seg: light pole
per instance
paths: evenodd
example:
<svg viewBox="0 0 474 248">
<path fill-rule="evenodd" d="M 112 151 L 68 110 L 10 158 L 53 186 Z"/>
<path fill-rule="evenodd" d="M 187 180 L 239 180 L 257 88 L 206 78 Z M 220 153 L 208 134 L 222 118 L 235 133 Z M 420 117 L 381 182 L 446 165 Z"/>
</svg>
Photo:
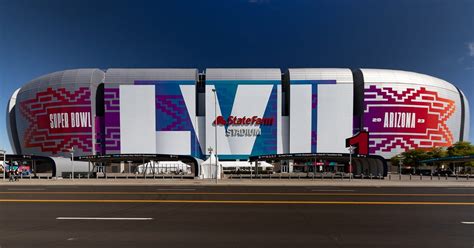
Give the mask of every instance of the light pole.
<svg viewBox="0 0 474 248">
<path fill-rule="evenodd" d="M 214 120 L 215 132 L 215 147 L 216 171 L 216 185 L 218 182 L 218 170 L 217 153 L 217 102 L 216 89 L 212 89 L 212 90 L 214 94 L 214 108 L 215 116 Z"/>
<path fill-rule="evenodd" d="M 208 148 L 210 162 L 210 165 L 213 165 L 212 164 L 212 155 L 213 149 L 210 145 Z M 210 166 L 209 165 L 209 176 L 212 175 L 211 168 L 211 166 Z"/>
<path fill-rule="evenodd" d="M 0 153 L 4 154 L 3 155 L 3 180 L 5 180 L 6 174 L 6 150 L 0 150 Z"/>
<path fill-rule="evenodd" d="M 128 174 L 131 174 L 131 165 L 132 161 L 127 161 L 128 163 Z"/>
<path fill-rule="evenodd" d="M 399 162 L 399 178 L 401 181 L 402 173 L 402 166 L 401 168 L 403 160 L 403 159 L 404 158 L 400 157 Z"/>
<path fill-rule="evenodd" d="M 350 160 L 349 163 L 349 178 L 351 181 L 352 177 L 352 155 L 354 151 L 357 148 L 353 146 L 349 146 L 348 150 L 349 149 Z"/>
<path fill-rule="evenodd" d="M 74 150 L 73 146 L 70 150 L 71 154 L 71 159 L 72 175 L 72 180 L 74 180 Z"/>
</svg>

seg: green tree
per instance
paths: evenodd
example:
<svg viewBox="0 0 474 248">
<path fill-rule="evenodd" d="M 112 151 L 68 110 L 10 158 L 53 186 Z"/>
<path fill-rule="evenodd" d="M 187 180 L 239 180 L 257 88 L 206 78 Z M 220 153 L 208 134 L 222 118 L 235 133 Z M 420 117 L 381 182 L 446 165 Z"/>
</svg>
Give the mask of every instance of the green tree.
<svg viewBox="0 0 474 248">
<path fill-rule="evenodd" d="M 391 161 L 392 166 L 399 166 L 400 164 L 400 162 L 403 158 L 401 154 L 397 154 L 399 155 L 394 156 L 390 159 Z"/>
<path fill-rule="evenodd" d="M 434 147 L 430 149 L 427 152 L 428 159 L 435 158 L 441 158 L 446 156 L 447 154 L 447 152 L 445 148 L 443 147 Z"/>
<path fill-rule="evenodd" d="M 447 152 L 448 156 L 459 156 L 474 155 L 474 145 L 473 145 L 469 142 L 463 141 L 459 141 L 461 142 L 458 142 L 449 147 L 448 146 Z"/>
<path fill-rule="evenodd" d="M 403 164 L 416 167 L 421 165 L 420 161 L 430 158 L 427 152 L 423 149 L 412 149 L 406 151 L 401 154 L 401 157 L 403 157 Z"/>
</svg>

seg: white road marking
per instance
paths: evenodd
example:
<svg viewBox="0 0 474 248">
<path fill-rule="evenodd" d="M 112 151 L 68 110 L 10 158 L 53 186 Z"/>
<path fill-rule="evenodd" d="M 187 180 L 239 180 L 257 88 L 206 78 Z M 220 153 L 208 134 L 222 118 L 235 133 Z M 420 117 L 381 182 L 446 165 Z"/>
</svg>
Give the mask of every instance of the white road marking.
<svg viewBox="0 0 474 248">
<path fill-rule="evenodd" d="M 15 191 L 37 191 L 46 190 L 43 188 L 9 188 L 6 190 Z"/>
<path fill-rule="evenodd" d="M 474 225 L 474 222 L 460 222 L 463 224 Z"/>
<path fill-rule="evenodd" d="M 77 186 L 45 186 L 51 189 L 65 189 L 76 188 L 80 188 Z"/>
<path fill-rule="evenodd" d="M 149 220 L 153 220 L 153 218 L 129 218 L 111 217 L 58 217 L 55 219 L 60 220 L 125 220 L 136 221 L 134 220 L 140 221 Z"/>
<path fill-rule="evenodd" d="M 339 190 L 335 189 L 334 190 L 326 189 L 327 190 L 322 189 L 320 190 L 312 190 L 310 191 L 325 192 L 353 192 L 356 190 L 341 190 L 343 189 Z"/>
<path fill-rule="evenodd" d="M 158 191 L 194 191 L 197 189 L 187 188 L 171 188 L 167 189 L 155 189 Z"/>
</svg>

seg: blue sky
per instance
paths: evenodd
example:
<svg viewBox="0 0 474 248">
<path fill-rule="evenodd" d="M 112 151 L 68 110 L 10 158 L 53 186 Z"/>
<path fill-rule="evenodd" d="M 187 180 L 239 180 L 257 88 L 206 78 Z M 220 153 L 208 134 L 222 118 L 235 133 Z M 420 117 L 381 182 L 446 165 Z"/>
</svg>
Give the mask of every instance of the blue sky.
<svg viewBox="0 0 474 248">
<path fill-rule="evenodd" d="M 137 68 L 176 67 L 193 67 L 201 69 L 208 67 L 313 67 L 386 68 L 414 71 L 442 78 L 458 86 L 471 102 L 471 117 L 474 106 L 474 1 L 404 0 L 391 1 L 369 0 L 292 1 L 260 0 L 234 1 L 134 1 L 44 0 L 0 0 L 0 119 L 0 147 L 11 151 L 7 136 L 4 117 L 7 101 L 13 91 L 35 77 L 55 71 L 74 68 L 98 68 L 127 67 Z M 470 140 L 474 140 L 474 132 L 470 131 Z"/>
</svg>

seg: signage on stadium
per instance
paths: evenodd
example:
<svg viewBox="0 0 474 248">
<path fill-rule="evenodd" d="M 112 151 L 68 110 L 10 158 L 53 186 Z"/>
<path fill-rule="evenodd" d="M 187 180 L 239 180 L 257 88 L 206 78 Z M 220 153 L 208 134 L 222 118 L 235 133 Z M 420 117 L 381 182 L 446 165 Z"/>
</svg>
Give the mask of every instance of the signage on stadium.
<svg viewBox="0 0 474 248">
<path fill-rule="evenodd" d="M 234 116 L 230 116 L 226 119 L 222 116 L 217 116 L 216 120 L 214 120 L 212 124 L 215 125 L 267 125 L 273 125 L 273 118 L 261 118 L 257 116 L 248 117 L 244 116 L 242 117 Z"/>
<path fill-rule="evenodd" d="M 416 119 L 416 113 L 404 112 L 385 112 L 383 119 L 381 118 L 374 118 L 373 117 L 372 122 L 376 123 L 379 122 L 383 122 L 383 127 L 386 128 L 415 128 L 416 123 L 424 123 L 425 121 L 424 119 L 420 118 L 421 119 Z"/>
<path fill-rule="evenodd" d="M 91 123 L 91 119 L 90 112 L 69 112 L 71 113 L 64 112 L 61 112 L 57 113 L 50 113 L 49 115 L 50 127 L 51 129 L 62 128 L 88 128 L 92 127 Z"/>
<path fill-rule="evenodd" d="M 364 129 L 370 132 L 370 153 L 385 152 L 390 152 L 395 149 L 401 149 L 405 150 L 438 146 L 448 146 L 452 144 L 453 140 L 453 133 L 449 130 L 448 119 L 454 114 L 456 106 L 453 100 L 441 97 L 435 92 L 422 87 L 418 89 L 412 88 L 407 88 L 402 90 L 398 90 L 388 87 L 379 87 L 371 84 L 365 91 Z"/>
<path fill-rule="evenodd" d="M 241 117 L 235 116 L 230 116 L 226 119 L 222 116 L 218 116 L 211 124 L 221 126 L 228 126 L 225 132 L 226 137 L 246 137 L 259 136 L 262 132 L 259 126 L 264 125 L 273 125 L 273 118 L 263 118 L 256 116 L 249 117 L 245 116 Z M 236 127 L 240 127 L 244 125 L 244 128 L 235 128 Z M 248 126 L 255 126 L 253 127 L 245 128 Z"/>
</svg>

